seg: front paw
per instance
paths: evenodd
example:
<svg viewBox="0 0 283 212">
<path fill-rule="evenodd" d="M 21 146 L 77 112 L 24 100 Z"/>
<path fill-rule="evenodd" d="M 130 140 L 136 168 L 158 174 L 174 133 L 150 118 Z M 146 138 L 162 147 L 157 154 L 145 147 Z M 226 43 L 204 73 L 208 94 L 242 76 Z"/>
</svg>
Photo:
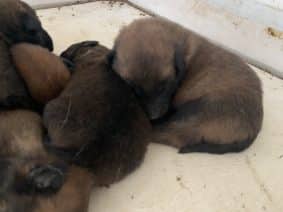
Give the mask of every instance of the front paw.
<svg viewBox="0 0 283 212">
<path fill-rule="evenodd" d="M 63 170 L 54 166 L 50 165 L 44 165 L 32 169 L 29 173 L 28 176 L 28 181 L 33 190 L 38 192 L 41 193 L 47 193 L 47 194 L 51 193 L 55 193 L 60 190 L 60 189 L 64 183 L 65 179 L 65 175 Z"/>
</svg>

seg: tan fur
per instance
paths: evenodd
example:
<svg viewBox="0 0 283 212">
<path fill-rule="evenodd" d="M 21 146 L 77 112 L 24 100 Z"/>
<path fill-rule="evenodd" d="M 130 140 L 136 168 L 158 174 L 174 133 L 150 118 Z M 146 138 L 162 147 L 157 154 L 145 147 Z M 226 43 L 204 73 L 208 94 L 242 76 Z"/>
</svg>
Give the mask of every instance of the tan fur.
<svg viewBox="0 0 283 212">
<path fill-rule="evenodd" d="M 128 82 L 143 91 L 145 97 L 153 97 L 150 101 L 141 95 L 140 99 L 146 109 L 153 109 L 158 112 L 152 113 L 155 117 L 162 118 L 155 126 L 155 141 L 181 148 L 181 152 L 198 151 L 217 153 L 223 153 L 243 150 L 255 139 L 261 128 L 263 115 L 261 82 L 255 73 L 238 57 L 213 44 L 192 32 L 174 23 L 158 18 L 148 18 L 135 21 L 123 29 L 117 38 L 114 47 L 115 55 L 113 65 L 116 72 Z M 157 88 L 162 81 L 177 82 L 174 90 L 169 90 L 172 94 L 166 95 L 165 87 Z M 158 89 L 165 96 L 165 100 L 156 94 Z M 164 117 L 169 107 L 174 111 Z M 166 109 L 166 97 L 169 105 Z M 156 103 L 157 99 L 161 102 Z"/>
<path fill-rule="evenodd" d="M 31 45 L 33 44 L 21 43 L 23 44 L 14 45 L 11 49 L 12 58 L 15 65 L 18 71 L 24 79 L 27 86 L 31 95 L 34 99 L 40 103 L 44 104 L 58 96 L 64 88 L 69 80 L 70 76 L 70 73 L 60 58 L 55 55 L 51 53 L 46 49 L 39 46 Z"/>
</svg>

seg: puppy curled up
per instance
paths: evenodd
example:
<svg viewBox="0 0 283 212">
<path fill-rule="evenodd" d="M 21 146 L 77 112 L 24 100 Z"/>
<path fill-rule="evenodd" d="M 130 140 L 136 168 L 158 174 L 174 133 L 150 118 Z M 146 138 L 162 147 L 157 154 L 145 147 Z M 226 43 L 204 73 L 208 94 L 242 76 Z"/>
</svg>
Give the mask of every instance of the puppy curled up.
<svg viewBox="0 0 283 212">
<path fill-rule="evenodd" d="M 72 163 L 88 169 L 93 173 L 95 186 L 106 186 L 121 179 L 139 166 L 143 160 L 148 144 L 147 137 L 151 131 L 151 127 L 150 123 L 138 102 L 131 88 L 115 73 L 111 69 L 106 56 L 109 54 L 110 50 L 94 41 L 87 41 L 79 43 L 73 45 L 63 52 L 62 57 L 67 59 L 74 63 L 71 79 L 59 97 L 49 102 L 44 111 L 44 123 L 48 131 L 49 137 L 47 140 L 46 145 L 51 151 L 59 153 L 58 155 L 64 154 L 70 158 Z"/>
<path fill-rule="evenodd" d="M 42 139 L 45 133 L 42 121 L 40 116 L 33 112 L 25 110 L 15 110 L 11 111 L 4 111 L 0 112 L 0 131 L 1 135 L 0 146 L 1 147 L 0 154 L 0 212 L 60 212 L 64 211 L 73 212 L 87 212 L 90 193 L 92 186 L 92 178 L 91 174 L 84 170 L 74 166 L 67 168 L 64 162 L 47 152 L 44 147 Z"/>
<path fill-rule="evenodd" d="M 23 80 L 14 67 L 13 62 L 11 59 L 9 48 L 15 44 L 22 42 L 32 43 L 41 46 L 50 50 L 53 50 L 53 43 L 51 38 L 47 32 L 43 28 L 34 10 L 25 3 L 19 0 L 1 0 L 0 3 L 0 70 L 0 82 L 1 86 L 0 95 L 0 109 L 28 108 L 33 110 L 37 110 L 38 106 L 30 96 Z"/>
<path fill-rule="evenodd" d="M 110 58 L 113 64 L 113 68 L 134 90 L 141 103 L 154 124 L 154 141 L 179 148 L 181 153 L 194 152 L 224 153 L 241 151 L 248 147 L 255 140 L 262 126 L 263 115 L 262 94 L 261 82 L 253 70 L 238 57 L 221 48 L 216 46 L 198 35 L 174 23 L 158 18 L 148 18 L 135 21 L 122 29 L 115 42 Z"/>
</svg>

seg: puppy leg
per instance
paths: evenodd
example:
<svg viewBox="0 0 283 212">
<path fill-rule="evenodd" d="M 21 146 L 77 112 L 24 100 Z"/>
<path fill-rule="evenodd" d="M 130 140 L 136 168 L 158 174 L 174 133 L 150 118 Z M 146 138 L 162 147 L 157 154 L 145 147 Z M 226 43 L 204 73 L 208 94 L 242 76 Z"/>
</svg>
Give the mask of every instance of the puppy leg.
<svg viewBox="0 0 283 212">
<path fill-rule="evenodd" d="M 179 149 L 183 147 L 187 144 L 198 144 L 201 140 L 201 135 L 198 129 L 200 123 L 199 117 L 202 113 L 201 109 L 202 99 L 196 99 L 198 100 L 191 101 L 187 103 L 166 117 L 154 123 L 153 124 L 153 142 L 167 145 L 175 147 Z"/>
<path fill-rule="evenodd" d="M 173 146 L 179 148 L 179 153 L 200 152 L 204 152 L 216 154 L 222 154 L 232 152 L 239 152 L 247 148 L 251 144 L 254 139 L 256 134 L 249 123 L 239 114 L 234 111 L 231 111 L 231 106 L 223 102 L 213 103 L 212 105 L 207 102 L 203 103 L 199 102 L 199 103 L 194 102 L 193 109 L 196 105 L 196 109 L 192 110 L 192 105 L 189 103 L 179 110 L 173 115 L 167 121 L 160 125 L 156 126 L 154 142 L 161 143 Z"/>
</svg>

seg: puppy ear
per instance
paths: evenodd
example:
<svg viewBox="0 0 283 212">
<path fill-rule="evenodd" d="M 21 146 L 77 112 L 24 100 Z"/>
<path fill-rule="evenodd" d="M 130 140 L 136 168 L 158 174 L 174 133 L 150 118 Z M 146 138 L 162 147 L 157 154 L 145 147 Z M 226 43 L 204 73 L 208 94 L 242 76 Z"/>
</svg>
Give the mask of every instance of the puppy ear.
<svg viewBox="0 0 283 212">
<path fill-rule="evenodd" d="M 186 70 L 185 55 L 184 48 L 180 47 L 182 46 L 180 45 L 176 47 L 174 54 L 174 64 L 176 72 L 177 79 L 181 80 L 184 77 Z"/>
<path fill-rule="evenodd" d="M 116 50 L 111 50 L 111 51 L 107 56 L 107 60 L 110 65 L 113 65 L 115 57 L 116 57 Z"/>
<path fill-rule="evenodd" d="M 60 57 L 67 58 L 65 59 L 73 60 L 73 58 L 77 53 L 78 50 L 84 47 L 94 47 L 98 45 L 100 43 L 97 41 L 82 41 L 84 42 L 76 43 L 74 44 L 69 47 L 65 51 L 61 53 Z"/>
<path fill-rule="evenodd" d="M 98 45 L 100 43 L 97 41 L 85 41 L 81 43 L 81 46 L 86 47 L 94 47 Z"/>
<path fill-rule="evenodd" d="M 70 60 L 66 58 L 62 57 L 61 58 L 61 59 L 65 65 L 68 69 L 71 74 L 72 74 L 75 67 L 75 64 Z"/>
</svg>

